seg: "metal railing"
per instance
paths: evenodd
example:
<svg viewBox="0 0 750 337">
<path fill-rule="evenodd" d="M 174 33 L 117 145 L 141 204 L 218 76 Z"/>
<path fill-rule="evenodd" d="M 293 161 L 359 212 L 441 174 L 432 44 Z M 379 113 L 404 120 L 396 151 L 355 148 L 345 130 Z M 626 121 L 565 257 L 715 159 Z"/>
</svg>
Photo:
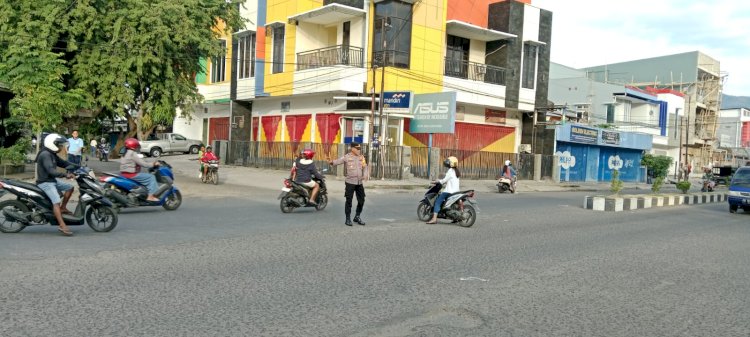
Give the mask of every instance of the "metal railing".
<svg viewBox="0 0 750 337">
<path fill-rule="evenodd" d="M 505 69 L 500 67 L 478 63 L 446 58 L 445 61 L 444 74 L 447 76 L 466 79 L 500 85 L 505 85 Z"/>
<path fill-rule="evenodd" d="M 297 54 L 297 70 L 302 70 L 339 65 L 343 65 L 357 67 L 364 67 L 363 56 L 363 49 L 358 47 L 338 45 L 302 52 Z"/>
</svg>

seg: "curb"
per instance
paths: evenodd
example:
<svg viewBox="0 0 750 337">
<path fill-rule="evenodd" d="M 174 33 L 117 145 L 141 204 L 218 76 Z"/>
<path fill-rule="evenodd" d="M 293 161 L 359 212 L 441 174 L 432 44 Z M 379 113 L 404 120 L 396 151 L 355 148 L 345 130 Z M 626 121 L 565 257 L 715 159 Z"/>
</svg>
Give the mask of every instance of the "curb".
<svg viewBox="0 0 750 337">
<path fill-rule="evenodd" d="M 698 204 L 722 202 L 727 200 L 727 193 L 719 192 L 711 192 L 713 193 L 691 194 L 680 194 L 660 195 L 656 196 L 652 195 L 615 197 L 607 196 L 584 196 L 583 208 L 596 211 L 605 211 L 616 212 L 640 209 L 681 205 L 693 205 Z"/>
</svg>

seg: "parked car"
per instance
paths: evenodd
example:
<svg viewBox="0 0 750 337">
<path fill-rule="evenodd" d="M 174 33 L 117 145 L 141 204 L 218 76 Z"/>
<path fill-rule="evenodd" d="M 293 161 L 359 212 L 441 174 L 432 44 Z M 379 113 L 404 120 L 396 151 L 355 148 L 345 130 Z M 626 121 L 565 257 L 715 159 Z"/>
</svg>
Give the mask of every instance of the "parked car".
<svg viewBox="0 0 750 337">
<path fill-rule="evenodd" d="M 740 207 L 746 212 L 750 212 L 750 167 L 741 167 L 737 169 L 732 177 L 729 187 L 729 194 L 727 199 L 729 204 L 729 211 L 734 214 Z"/>
<path fill-rule="evenodd" d="M 155 137 L 150 137 L 146 140 L 140 142 L 141 146 L 141 153 L 153 157 L 160 157 L 163 153 L 177 152 L 197 154 L 203 144 L 200 140 L 189 139 L 177 133 L 163 133 L 161 134 L 156 134 Z"/>
</svg>

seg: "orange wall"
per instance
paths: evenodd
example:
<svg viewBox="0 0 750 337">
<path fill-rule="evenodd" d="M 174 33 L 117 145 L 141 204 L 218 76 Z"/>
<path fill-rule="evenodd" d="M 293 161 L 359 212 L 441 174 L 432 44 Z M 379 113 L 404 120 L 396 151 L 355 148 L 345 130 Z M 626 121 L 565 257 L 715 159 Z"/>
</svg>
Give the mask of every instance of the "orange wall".
<svg viewBox="0 0 750 337">
<path fill-rule="evenodd" d="M 488 13 L 489 5 L 495 3 L 506 1 L 507 0 L 448 0 L 448 7 L 447 20 L 456 20 L 469 23 L 475 25 L 486 28 L 488 25 Z M 515 0 L 527 4 L 531 4 L 532 0 Z"/>
</svg>

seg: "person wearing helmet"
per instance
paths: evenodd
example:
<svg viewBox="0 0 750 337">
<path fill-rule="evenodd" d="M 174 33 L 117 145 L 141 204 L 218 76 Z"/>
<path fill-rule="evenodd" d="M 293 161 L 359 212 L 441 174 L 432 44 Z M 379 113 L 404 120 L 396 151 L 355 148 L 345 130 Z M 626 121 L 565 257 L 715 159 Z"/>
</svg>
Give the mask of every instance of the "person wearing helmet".
<svg viewBox="0 0 750 337">
<path fill-rule="evenodd" d="M 212 148 L 210 145 L 205 148 L 205 152 L 203 154 L 200 159 L 202 168 L 202 177 L 206 177 L 207 172 L 210 165 L 206 165 L 212 161 L 218 161 L 218 157 L 212 152 Z"/>
<path fill-rule="evenodd" d="M 70 173 L 65 174 L 57 171 L 57 167 L 66 168 L 74 164 L 61 159 L 57 154 L 68 144 L 67 139 L 58 134 L 52 133 L 45 137 L 43 143 L 43 147 L 37 155 L 36 159 L 38 176 L 36 182 L 40 189 L 44 191 L 53 205 L 53 212 L 59 226 L 58 230 L 65 236 L 70 236 L 74 233 L 69 230 L 64 221 L 62 214 L 73 214 L 67 208 L 67 204 L 73 193 L 73 186 L 58 179 L 64 177 L 72 178 Z M 60 195 L 61 191 L 63 195 L 62 201 Z"/>
<path fill-rule="evenodd" d="M 437 224 L 437 216 L 441 209 L 444 200 L 454 193 L 459 192 L 460 186 L 460 172 L 457 166 L 458 160 L 455 156 L 450 156 L 444 160 L 443 165 L 448 168 L 445 177 L 439 181 L 444 187 L 440 195 L 438 196 L 433 209 L 433 217 L 426 224 Z"/>
<path fill-rule="evenodd" d="M 126 154 L 121 158 L 120 171 L 122 176 L 135 181 L 147 187 L 149 194 L 147 200 L 153 202 L 158 202 L 159 200 L 154 194 L 158 187 L 156 179 L 152 174 L 141 172 L 141 168 L 151 168 L 159 165 L 159 162 L 150 163 L 146 162 L 139 156 L 140 144 L 138 140 L 134 138 L 129 138 L 125 140 L 124 145 L 126 149 Z"/>
<path fill-rule="evenodd" d="M 314 177 L 320 180 L 324 180 L 324 177 L 318 172 L 317 168 L 312 159 L 316 153 L 310 149 L 306 149 L 301 152 L 301 158 L 298 158 L 295 162 L 295 168 L 296 166 L 294 181 L 312 189 L 312 192 L 310 197 L 309 204 L 313 205 L 317 205 L 316 199 L 319 191 L 319 186 L 312 178 Z"/>
<path fill-rule="evenodd" d="M 511 161 L 510 160 L 506 160 L 502 169 L 501 176 L 509 179 L 513 182 L 516 176 L 516 171 L 512 165 Z M 511 192 L 515 193 L 515 184 L 511 184 Z"/>
</svg>

